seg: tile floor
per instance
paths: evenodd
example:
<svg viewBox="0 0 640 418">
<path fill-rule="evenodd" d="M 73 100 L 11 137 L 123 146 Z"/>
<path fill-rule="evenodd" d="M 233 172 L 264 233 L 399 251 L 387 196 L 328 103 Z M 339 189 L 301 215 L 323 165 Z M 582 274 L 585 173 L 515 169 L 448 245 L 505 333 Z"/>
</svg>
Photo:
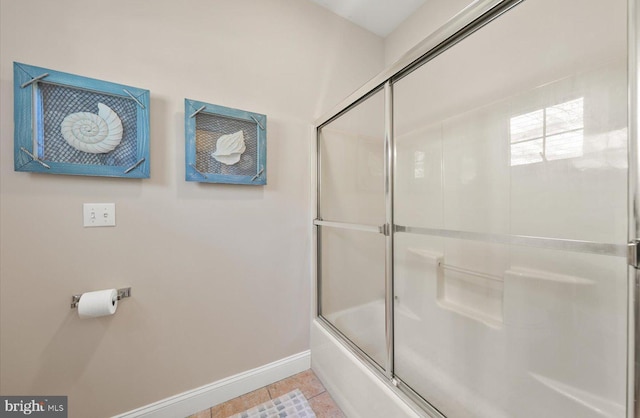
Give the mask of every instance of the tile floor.
<svg viewBox="0 0 640 418">
<path fill-rule="evenodd" d="M 312 370 L 310 369 L 292 376 L 208 409 L 193 415 L 187 418 L 226 418 L 231 415 L 241 412 L 265 402 L 283 395 L 297 388 L 303 393 L 318 418 L 345 418 L 343 414 Z"/>
</svg>

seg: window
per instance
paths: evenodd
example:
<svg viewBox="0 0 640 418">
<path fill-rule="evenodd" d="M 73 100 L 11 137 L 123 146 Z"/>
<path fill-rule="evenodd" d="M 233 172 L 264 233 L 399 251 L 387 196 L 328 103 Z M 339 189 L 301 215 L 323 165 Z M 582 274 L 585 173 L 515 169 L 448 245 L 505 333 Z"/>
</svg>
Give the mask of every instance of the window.
<svg viewBox="0 0 640 418">
<path fill-rule="evenodd" d="M 583 155 L 584 114 L 583 110 L 584 97 L 510 118 L 510 132 L 511 166 L 523 165 L 533 163 L 579 157 Z"/>
</svg>

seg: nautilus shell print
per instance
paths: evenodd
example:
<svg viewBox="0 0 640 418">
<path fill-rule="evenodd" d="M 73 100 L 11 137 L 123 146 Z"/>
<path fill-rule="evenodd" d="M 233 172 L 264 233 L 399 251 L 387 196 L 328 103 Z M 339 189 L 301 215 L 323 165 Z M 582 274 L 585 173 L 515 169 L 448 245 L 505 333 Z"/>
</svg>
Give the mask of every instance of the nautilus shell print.
<svg viewBox="0 0 640 418">
<path fill-rule="evenodd" d="M 242 130 L 234 133 L 220 136 L 216 143 L 216 150 L 211 154 L 213 158 L 222 163 L 228 165 L 234 165 L 240 160 L 242 153 L 245 153 L 246 147 L 243 132 Z"/>
<path fill-rule="evenodd" d="M 61 123 L 61 131 L 63 136 L 67 143 L 78 150 L 92 154 L 107 153 L 113 150 L 120 144 L 123 134 L 122 122 L 116 113 L 109 107 L 102 103 L 98 103 L 98 113 L 83 112 L 79 112 L 67 115 Z"/>
</svg>

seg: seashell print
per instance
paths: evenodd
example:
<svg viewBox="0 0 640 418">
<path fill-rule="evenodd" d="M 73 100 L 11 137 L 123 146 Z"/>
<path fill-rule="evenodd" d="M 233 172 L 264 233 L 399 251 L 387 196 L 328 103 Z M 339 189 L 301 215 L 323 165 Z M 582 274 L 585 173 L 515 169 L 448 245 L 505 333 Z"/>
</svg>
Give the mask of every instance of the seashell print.
<svg viewBox="0 0 640 418">
<path fill-rule="evenodd" d="M 92 154 L 107 153 L 113 150 L 120 144 L 123 134 L 123 129 L 121 121 L 117 114 L 113 110 L 103 103 L 98 103 L 98 113 L 83 112 L 79 112 L 67 115 L 61 123 L 61 131 L 63 136 L 67 143 L 78 150 Z"/>
<path fill-rule="evenodd" d="M 245 153 L 246 147 L 243 132 L 242 130 L 234 133 L 220 136 L 216 143 L 216 151 L 211 154 L 216 160 L 226 165 L 234 165 L 240 160 L 242 153 Z"/>
</svg>

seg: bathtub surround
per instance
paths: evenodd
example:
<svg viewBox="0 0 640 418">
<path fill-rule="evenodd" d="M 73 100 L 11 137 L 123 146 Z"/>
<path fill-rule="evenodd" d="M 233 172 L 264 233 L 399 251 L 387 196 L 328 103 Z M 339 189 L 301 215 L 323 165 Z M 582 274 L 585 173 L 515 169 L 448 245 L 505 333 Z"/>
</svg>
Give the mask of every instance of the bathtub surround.
<svg viewBox="0 0 640 418">
<path fill-rule="evenodd" d="M 636 272 L 629 274 L 627 235 L 637 237 L 635 206 L 626 207 L 637 200 L 636 122 L 637 94 L 636 44 L 627 49 L 628 33 L 635 34 L 637 15 L 627 20 L 627 6 L 636 11 L 637 2 L 584 3 L 577 0 L 497 1 L 477 2 L 477 7 L 434 35 L 399 64 L 382 73 L 318 122 L 318 183 L 317 244 L 319 326 L 312 329 L 312 365 L 347 413 L 356 416 L 395 416 L 393 398 L 374 388 L 378 382 L 416 401 L 434 416 L 465 417 L 635 417 L 633 370 Z M 480 30 L 452 38 L 459 42 L 445 50 L 432 48 L 471 23 L 489 4 L 497 6 Z M 383 405 L 373 406 L 357 401 L 362 387 Z M 381 379 L 367 384 L 363 367 Z M 346 357 L 328 335 L 346 343 Z M 413 60 L 420 55 L 426 58 L 419 67 Z"/>
<path fill-rule="evenodd" d="M 102 417 L 120 414 L 308 350 L 310 313 L 309 147 L 309 126 L 312 121 L 383 68 L 383 40 L 312 3 L 298 0 L 267 0 L 111 1 L 109 9 L 97 1 L 0 0 L 0 313 L 0 392 L 4 395 L 54 394 L 69 395 L 69 417 Z M 150 89 L 151 94 L 150 179 L 140 180 L 41 175 L 13 172 L 13 122 L 12 63 L 16 61 Z M 184 182 L 184 96 L 269 115 L 269 182 L 264 188 Z M 116 315 L 83 322 L 69 306 L 70 295 L 92 290 L 133 286 L 136 295 L 120 305 Z M 118 209 L 118 225 L 111 228 L 82 228 L 82 204 L 89 202 L 114 202 Z"/>
</svg>

